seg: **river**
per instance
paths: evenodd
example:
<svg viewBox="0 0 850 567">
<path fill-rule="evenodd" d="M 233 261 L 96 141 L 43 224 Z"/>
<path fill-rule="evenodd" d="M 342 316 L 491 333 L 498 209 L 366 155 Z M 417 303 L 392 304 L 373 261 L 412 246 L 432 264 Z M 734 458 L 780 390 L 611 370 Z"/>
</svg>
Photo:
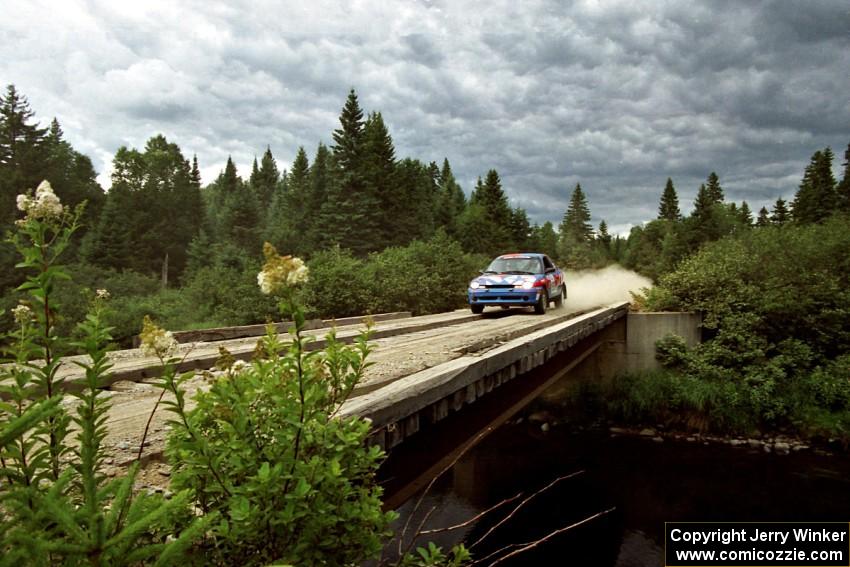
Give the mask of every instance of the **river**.
<svg viewBox="0 0 850 567">
<path fill-rule="evenodd" d="M 467 454 L 426 493 L 410 528 L 416 527 L 422 514 L 434 509 L 426 528 L 443 527 L 460 523 L 501 501 L 520 493 L 528 496 L 558 478 L 575 473 L 573 477 L 561 480 L 528 502 L 512 518 L 471 549 L 479 559 L 505 546 L 532 541 L 605 510 L 614 510 L 555 537 L 533 550 L 500 565 L 635 567 L 663 565 L 664 521 L 850 521 L 850 456 L 821 455 L 805 451 L 782 456 L 746 448 L 678 441 L 656 442 L 646 438 L 610 436 L 606 430 L 577 431 L 569 425 L 559 425 L 544 433 L 538 425 L 526 421 L 502 426 Z M 499 510 L 462 529 L 427 536 L 445 547 L 463 539 L 469 547 L 506 514 Z M 400 509 L 402 526 L 418 500 L 411 499 Z"/>
</svg>

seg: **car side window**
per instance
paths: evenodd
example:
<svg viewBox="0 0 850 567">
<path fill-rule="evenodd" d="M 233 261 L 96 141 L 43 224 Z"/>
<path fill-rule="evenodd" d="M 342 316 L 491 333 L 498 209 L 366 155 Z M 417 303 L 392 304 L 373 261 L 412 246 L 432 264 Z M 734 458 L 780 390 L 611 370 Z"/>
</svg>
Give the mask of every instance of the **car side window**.
<svg viewBox="0 0 850 567">
<path fill-rule="evenodd" d="M 549 256 L 543 256 L 544 270 L 552 269 L 556 268 L 555 267 L 553 263 L 548 257 Z"/>
</svg>

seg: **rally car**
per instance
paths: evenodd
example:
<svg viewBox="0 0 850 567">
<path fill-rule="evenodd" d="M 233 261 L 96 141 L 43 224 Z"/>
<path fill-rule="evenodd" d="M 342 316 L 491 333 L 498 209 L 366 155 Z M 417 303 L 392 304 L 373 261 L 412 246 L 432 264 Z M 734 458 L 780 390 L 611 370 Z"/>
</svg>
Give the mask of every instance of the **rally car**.
<svg viewBox="0 0 850 567">
<path fill-rule="evenodd" d="M 472 312 L 478 314 L 483 312 L 485 306 L 498 306 L 504 308 L 515 306 L 534 307 L 535 313 L 544 314 L 550 302 L 554 302 L 555 307 L 561 307 L 567 295 L 563 272 L 545 254 L 535 253 L 518 253 L 499 256 L 477 277 L 470 282 L 468 289 L 468 301 Z"/>
</svg>

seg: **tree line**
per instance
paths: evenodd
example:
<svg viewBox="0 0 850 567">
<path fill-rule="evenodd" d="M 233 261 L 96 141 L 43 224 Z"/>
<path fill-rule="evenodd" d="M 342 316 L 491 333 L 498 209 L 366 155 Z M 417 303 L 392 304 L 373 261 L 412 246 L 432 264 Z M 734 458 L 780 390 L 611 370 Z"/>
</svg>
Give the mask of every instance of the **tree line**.
<svg viewBox="0 0 850 567">
<path fill-rule="evenodd" d="M 752 229 L 793 224 L 798 226 L 821 223 L 835 214 L 850 212 L 850 145 L 848 145 L 843 166 L 843 176 L 840 182 L 832 174 L 834 155 L 829 147 L 814 153 L 805 169 L 802 179 L 793 199 L 790 203 L 779 196 L 770 210 L 762 206 L 755 218 L 746 200 L 739 203 L 727 202 L 717 174 L 712 172 L 700 187 L 691 213 L 685 217 L 681 212 L 673 181 L 669 177 L 660 199 L 657 218 L 643 225 L 632 229 L 622 253 L 615 252 L 616 259 L 628 267 L 636 270 L 656 280 L 662 275 L 673 271 L 682 261 L 695 253 L 705 244 Z"/>
<path fill-rule="evenodd" d="M 380 112 L 364 113 L 353 89 L 346 98 L 330 148 L 320 142 L 311 160 L 303 147 L 298 149 L 290 171 L 281 171 L 269 147 L 245 180 L 230 157 L 215 180 L 203 187 L 196 155 L 189 161 L 178 145 L 157 134 L 141 149 L 120 147 L 114 156 L 109 192 L 99 186 L 90 159 L 72 149 L 55 118 L 49 129 L 40 128 L 25 97 L 10 84 L 0 102 L 0 198 L 4 204 L 0 227 L 8 229 L 15 220 L 14 196 L 46 179 L 51 182 L 63 202 L 73 206 L 86 200 L 87 209 L 75 256 L 79 260 L 105 268 L 134 271 L 149 276 L 166 274 L 171 283 L 181 282 L 188 268 L 258 257 L 262 242 L 267 240 L 283 251 L 306 257 L 339 245 L 358 256 L 432 237 L 439 229 L 460 243 L 466 252 L 491 255 L 509 250 L 544 249 L 555 257 L 562 246 L 553 224 L 533 225 L 524 209 L 511 206 L 495 168 L 488 171 L 467 196 L 456 179 L 447 158 L 441 165 L 412 158 L 397 159 L 393 141 Z M 4 289 L 14 283 L 3 280 Z"/>
<path fill-rule="evenodd" d="M 532 250 L 547 253 L 568 268 L 581 269 L 617 262 L 657 279 L 704 244 L 757 225 L 820 221 L 832 210 L 849 207 L 847 164 L 841 183 L 831 173 L 833 154 L 829 148 L 815 153 L 792 203 L 778 199 L 772 212 L 762 209 L 755 220 L 747 203 L 726 203 L 718 175 L 711 173 L 699 190 L 692 214 L 682 216 L 673 182 L 669 178 L 661 196 L 658 218 L 632 230 L 628 238 L 609 234 L 604 219 L 594 230 L 586 193 L 577 183 L 560 223 L 531 224 L 525 209 L 510 204 L 496 168 L 480 176 L 468 195 L 456 180 L 447 157 L 441 164 L 397 157 L 392 138 L 380 112 L 364 112 L 353 88 L 347 95 L 330 146 L 319 143 L 312 157 L 300 146 L 290 169 L 281 171 L 269 146 L 244 179 L 230 157 L 215 180 L 203 186 L 196 155 L 189 159 L 178 145 L 157 134 L 141 149 L 120 147 L 114 155 L 110 191 L 100 188 L 90 159 L 69 145 L 57 120 L 42 129 L 25 97 L 10 84 L 0 100 L 0 230 L 7 231 L 15 221 L 15 195 L 47 178 L 63 202 L 72 206 L 86 201 L 82 230 L 78 231 L 68 261 L 79 280 L 106 279 L 130 295 L 151 296 L 164 288 L 182 290 L 183 296 L 172 300 L 198 311 L 234 324 L 262 321 L 270 308 L 247 291 L 259 265 L 262 242 L 269 241 L 280 251 L 323 262 L 349 254 L 356 265 L 367 266 L 370 256 L 386 250 L 409 247 L 415 242 L 456 243 L 466 268 L 505 251 Z M 0 245 L 0 288 L 5 292 L 17 285 L 11 247 Z M 134 316 L 141 310 L 168 311 L 170 295 L 125 311 Z M 459 295 L 435 298 L 434 305 L 463 300 Z M 201 324 L 204 315 L 194 321 L 178 316 L 176 325 Z M 324 305 L 322 315 L 336 315 L 333 304 Z M 383 305 L 383 301 L 370 295 L 364 304 Z M 421 248 L 409 250 L 410 257 L 421 258 Z M 449 279 L 461 281 L 468 275 L 456 273 Z M 399 257 L 389 263 L 401 269 Z M 199 300 L 208 308 L 198 310 Z"/>
</svg>

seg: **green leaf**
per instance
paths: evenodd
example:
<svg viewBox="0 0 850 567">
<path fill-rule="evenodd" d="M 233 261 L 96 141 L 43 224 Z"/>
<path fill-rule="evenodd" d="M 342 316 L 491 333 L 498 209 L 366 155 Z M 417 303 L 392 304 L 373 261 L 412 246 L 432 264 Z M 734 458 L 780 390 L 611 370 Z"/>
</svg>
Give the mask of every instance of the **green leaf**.
<svg viewBox="0 0 850 567">
<path fill-rule="evenodd" d="M 258 472 L 258 476 L 259 480 L 264 481 L 268 481 L 271 472 L 269 464 L 266 460 L 262 464 Z"/>
</svg>

